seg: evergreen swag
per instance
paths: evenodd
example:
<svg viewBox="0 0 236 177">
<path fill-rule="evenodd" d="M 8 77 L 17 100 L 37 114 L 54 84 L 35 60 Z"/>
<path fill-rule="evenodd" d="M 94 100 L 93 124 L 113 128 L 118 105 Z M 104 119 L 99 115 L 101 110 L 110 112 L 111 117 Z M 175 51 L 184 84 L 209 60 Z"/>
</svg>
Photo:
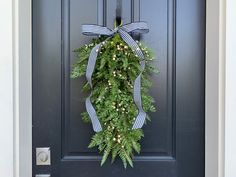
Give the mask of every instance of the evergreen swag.
<svg viewBox="0 0 236 177">
<path fill-rule="evenodd" d="M 82 46 L 74 51 L 77 59 L 75 64 L 73 66 L 71 74 L 71 78 L 77 78 L 85 75 L 88 59 L 92 48 L 97 44 L 102 42 L 102 46 L 97 58 L 95 69 L 93 75 L 93 87 L 91 100 L 103 128 L 104 129 L 100 132 L 94 134 L 88 147 L 91 148 L 97 146 L 99 151 L 104 153 L 103 154 L 101 165 L 103 165 L 110 154 L 113 163 L 118 155 L 122 161 L 125 168 L 127 167 L 127 162 L 132 168 L 133 166 L 132 158 L 134 151 L 140 154 L 140 140 L 144 135 L 142 129 L 137 129 L 133 130 L 131 129 L 138 111 L 133 100 L 133 87 L 135 78 L 137 77 L 141 70 L 140 64 L 140 60 L 120 37 L 117 33 L 111 39 L 104 41 L 105 37 L 94 38 L 90 44 Z M 151 51 L 143 44 L 137 41 L 145 56 L 146 66 L 145 70 L 142 75 L 142 102 L 145 112 L 152 111 L 150 112 L 155 112 L 154 101 L 152 97 L 147 93 L 151 85 L 150 76 L 153 73 L 157 73 L 157 69 L 153 65 L 153 56 Z M 90 119 L 88 113 L 82 113 L 82 118 L 84 122 L 89 123 Z M 83 87 L 83 91 L 89 91 L 90 87 L 87 82 Z M 147 115 L 146 120 L 151 120 Z"/>
</svg>

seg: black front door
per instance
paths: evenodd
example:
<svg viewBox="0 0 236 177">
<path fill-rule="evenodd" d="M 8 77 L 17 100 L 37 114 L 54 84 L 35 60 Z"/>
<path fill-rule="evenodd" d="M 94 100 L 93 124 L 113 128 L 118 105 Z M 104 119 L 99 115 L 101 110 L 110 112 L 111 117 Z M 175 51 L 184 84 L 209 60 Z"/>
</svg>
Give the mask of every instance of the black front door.
<svg viewBox="0 0 236 177">
<path fill-rule="evenodd" d="M 81 119 L 80 113 L 85 110 L 84 101 L 86 96 L 81 91 L 84 79 L 70 80 L 70 69 L 75 59 L 73 50 L 91 40 L 81 34 L 81 25 L 86 23 L 106 25 L 111 28 L 114 24 L 116 9 L 116 0 L 33 0 L 33 6 L 33 177 L 37 174 L 49 174 L 53 177 L 204 177 L 204 87 L 205 39 L 205 0 L 123 0 L 122 11 L 122 17 L 125 24 L 134 21 L 148 21 L 150 33 L 141 36 L 141 40 L 153 49 L 157 57 L 157 65 L 160 71 L 158 75 L 153 77 L 153 86 L 150 92 L 155 99 L 159 110 L 151 115 L 152 122 L 144 127 L 145 137 L 142 141 L 142 153 L 134 157 L 134 168 L 124 169 L 121 162 L 117 161 L 113 164 L 107 163 L 101 167 L 100 162 L 101 157 L 95 149 L 87 149 L 93 131 L 91 125 L 84 124 Z M 51 165 L 36 165 L 36 147 L 50 147 L 51 153 Z"/>
</svg>

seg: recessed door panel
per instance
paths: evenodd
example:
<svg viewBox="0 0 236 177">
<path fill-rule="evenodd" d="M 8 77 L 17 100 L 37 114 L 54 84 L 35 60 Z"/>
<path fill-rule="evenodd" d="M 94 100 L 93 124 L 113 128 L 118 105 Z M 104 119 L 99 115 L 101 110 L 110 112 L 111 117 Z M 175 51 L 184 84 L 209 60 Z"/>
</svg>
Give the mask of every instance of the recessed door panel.
<svg viewBox="0 0 236 177">
<path fill-rule="evenodd" d="M 205 17 L 205 0 L 183 0 L 179 1 L 173 0 L 122 0 L 122 6 L 121 15 L 123 23 L 128 23 L 136 21 L 146 21 L 150 29 L 149 33 L 136 37 L 147 44 L 153 50 L 156 55 L 155 65 L 159 68 L 160 74 L 152 76 L 153 85 L 150 92 L 156 101 L 157 112 L 150 114 L 152 120 L 144 128 L 145 137 L 141 140 L 142 152 L 134 157 L 134 168 L 123 169 L 122 163 L 118 160 L 113 164 L 106 163 L 103 167 L 100 167 L 101 156 L 96 149 L 87 149 L 91 137 L 94 133 L 90 124 L 83 123 L 80 114 L 85 111 L 85 99 L 87 95 L 81 91 L 86 78 L 70 79 L 71 66 L 75 61 L 73 50 L 89 42 L 92 38 L 81 34 L 81 24 L 99 24 L 113 28 L 116 17 L 117 2 L 113 0 L 49 0 L 33 0 L 33 154 L 36 147 L 50 147 L 51 157 L 51 166 L 36 166 L 35 159 L 33 155 L 33 168 L 34 174 L 49 174 L 56 177 L 97 177 L 101 176 L 126 177 L 141 177 L 145 176 L 152 177 L 204 177 L 204 91 Z"/>
</svg>

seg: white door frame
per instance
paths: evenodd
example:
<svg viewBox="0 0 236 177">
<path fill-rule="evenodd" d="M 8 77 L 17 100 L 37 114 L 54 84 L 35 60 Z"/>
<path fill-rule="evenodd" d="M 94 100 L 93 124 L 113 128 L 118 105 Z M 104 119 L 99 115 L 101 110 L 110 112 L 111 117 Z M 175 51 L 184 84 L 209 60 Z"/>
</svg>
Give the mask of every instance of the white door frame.
<svg viewBox="0 0 236 177">
<path fill-rule="evenodd" d="M 206 107 L 205 112 L 205 177 L 224 177 L 224 140 L 225 110 L 225 88 L 225 45 L 226 11 L 226 0 L 206 0 L 206 66 L 206 78 L 205 82 L 206 86 L 205 91 L 205 103 Z"/>
<path fill-rule="evenodd" d="M 12 69 L 13 77 L 13 103 L 14 115 L 8 118 L 14 120 L 14 136 L 11 138 L 14 143 L 14 165 L 11 170 L 14 170 L 14 177 L 32 177 L 32 95 L 32 55 L 31 51 L 32 47 L 31 14 L 31 0 L 12 0 L 13 4 L 13 16 L 12 20 L 13 26 L 13 65 Z M 226 10 L 225 0 L 207 0 L 207 6 L 206 45 L 206 113 L 206 138 L 205 151 L 206 155 L 205 166 L 205 177 L 224 177 L 224 121 L 225 99 L 224 101 L 225 85 L 225 34 L 225 14 Z M 4 147 L 8 149 L 13 147 Z"/>
</svg>

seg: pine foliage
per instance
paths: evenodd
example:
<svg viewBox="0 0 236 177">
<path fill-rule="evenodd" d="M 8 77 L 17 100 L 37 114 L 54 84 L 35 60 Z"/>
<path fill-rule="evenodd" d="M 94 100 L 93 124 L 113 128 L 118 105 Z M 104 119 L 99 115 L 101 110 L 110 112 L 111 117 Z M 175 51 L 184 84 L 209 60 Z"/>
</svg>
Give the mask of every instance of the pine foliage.
<svg viewBox="0 0 236 177">
<path fill-rule="evenodd" d="M 139 61 L 140 60 L 120 37 L 118 34 L 106 41 L 104 41 L 104 37 L 100 37 L 92 40 L 90 44 L 82 46 L 74 51 L 76 56 L 76 61 L 72 68 L 71 78 L 77 78 L 85 75 L 88 59 L 92 48 L 97 44 L 102 42 L 102 46 L 97 58 L 95 69 L 92 77 L 93 87 L 91 100 L 104 130 L 96 134 L 91 139 L 91 141 L 88 147 L 90 148 L 97 147 L 100 152 L 103 153 L 101 164 L 102 166 L 106 161 L 110 154 L 112 163 L 118 157 L 120 157 L 126 169 L 128 163 L 132 168 L 133 166 L 132 160 L 134 152 L 139 153 L 141 148 L 140 143 L 141 138 L 144 136 L 142 129 L 131 130 L 131 128 L 137 115 L 138 111 L 133 100 L 133 87 L 135 78 L 137 77 L 141 70 Z M 153 54 L 145 45 L 137 41 L 145 56 L 146 66 L 142 76 L 142 99 L 143 107 L 146 112 L 152 112 L 156 111 L 153 99 L 148 92 L 152 84 L 150 80 L 150 75 L 158 72 L 153 63 Z M 84 122 L 89 123 L 90 119 L 88 113 L 82 113 L 82 118 Z M 90 91 L 89 84 L 86 82 L 83 87 L 83 91 Z M 151 120 L 148 116 L 146 120 Z"/>
</svg>

